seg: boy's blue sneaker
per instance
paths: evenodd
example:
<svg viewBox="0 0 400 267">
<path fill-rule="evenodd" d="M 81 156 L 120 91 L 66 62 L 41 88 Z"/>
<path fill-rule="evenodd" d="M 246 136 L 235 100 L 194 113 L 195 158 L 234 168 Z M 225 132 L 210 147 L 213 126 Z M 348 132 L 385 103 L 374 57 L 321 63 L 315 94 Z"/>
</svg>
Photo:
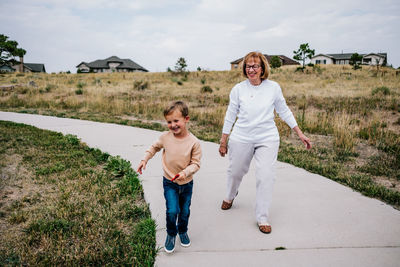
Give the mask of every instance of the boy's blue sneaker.
<svg viewBox="0 0 400 267">
<path fill-rule="evenodd" d="M 179 234 L 181 245 L 181 246 L 185 247 L 189 247 L 191 243 L 190 242 L 189 236 L 188 235 L 186 231 L 185 233 Z"/>
<path fill-rule="evenodd" d="M 167 253 L 172 253 L 174 251 L 175 247 L 175 238 L 176 238 L 175 236 L 171 236 L 167 234 L 167 237 L 165 242 L 165 246 L 164 248 Z"/>
</svg>

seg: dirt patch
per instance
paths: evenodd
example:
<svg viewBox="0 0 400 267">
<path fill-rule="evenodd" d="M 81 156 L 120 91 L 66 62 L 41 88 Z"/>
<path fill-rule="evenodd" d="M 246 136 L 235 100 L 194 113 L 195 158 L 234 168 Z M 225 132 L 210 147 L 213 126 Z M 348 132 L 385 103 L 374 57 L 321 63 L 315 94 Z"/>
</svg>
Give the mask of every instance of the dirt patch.
<svg viewBox="0 0 400 267">
<path fill-rule="evenodd" d="M 314 134 L 306 134 L 307 136 L 311 141 L 313 147 L 320 148 L 332 148 L 332 143 L 333 137 L 331 136 L 320 135 Z M 298 137 L 292 130 L 288 137 L 284 137 L 281 139 L 289 143 L 298 147 L 304 147 L 304 145 Z"/>
<path fill-rule="evenodd" d="M 351 159 L 344 163 L 344 167 L 348 172 L 350 174 L 358 174 L 362 173 L 357 169 L 369 163 L 371 157 L 381 156 L 385 153 L 381 151 L 375 147 L 370 145 L 365 141 L 360 141 L 359 139 L 359 143 L 355 146 L 355 153 L 357 153 L 357 156 L 351 158 Z M 307 134 L 311 141 L 314 149 L 333 149 L 333 136 L 329 136 L 312 134 Z M 388 189 L 400 192 L 400 180 L 394 179 L 388 177 L 382 176 L 375 176 L 371 175 L 371 177 L 375 183 L 383 186 Z M 291 144 L 297 147 L 305 147 L 295 133 L 292 131 L 289 136 L 281 138 L 282 140 Z"/>
<path fill-rule="evenodd" d="M 38 192 L 39 189 L 32 179 L 33 175 L 31 171 L 24 167 L 22 163 L 22 155 L 12 154 L 14 155 L 7 155 L 2 159 L 4 160 L 3 165 L 6 165 L 0 169 L 0 175 L 1 179 L 0 184 L 0 207 L 8 207 L 12 203 L 16 201 L 26 200 L 28 198 Z"/>
</svg>

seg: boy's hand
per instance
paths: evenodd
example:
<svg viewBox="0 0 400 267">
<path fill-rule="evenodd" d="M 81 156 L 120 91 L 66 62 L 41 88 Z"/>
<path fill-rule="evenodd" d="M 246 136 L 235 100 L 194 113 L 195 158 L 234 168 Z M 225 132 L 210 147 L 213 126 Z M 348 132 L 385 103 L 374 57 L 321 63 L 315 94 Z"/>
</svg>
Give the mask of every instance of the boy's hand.
<svg viewBox="0 0 400 267">
<path fill-rule="evenodd" d="M 143 160 L 142 160 L 139 165 L 137 169 L 137 172 L 140 174 L 142 174 L 142 169 L 145 170 L 146 168 L 146 166 L 147 162 Z"/>
<path fill-rule="evenodd" d="M 180 175 L 174 180 L 182 180 L 186 178 L 186 174 L 183 172 L 181 172 L 177 175 Z"/>
</svg>

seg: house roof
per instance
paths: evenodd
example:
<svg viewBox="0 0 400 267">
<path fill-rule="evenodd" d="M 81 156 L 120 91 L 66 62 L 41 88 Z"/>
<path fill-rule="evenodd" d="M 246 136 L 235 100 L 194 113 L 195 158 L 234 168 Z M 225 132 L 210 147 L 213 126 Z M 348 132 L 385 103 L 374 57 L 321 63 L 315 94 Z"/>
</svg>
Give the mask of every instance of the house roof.
<svg viewBox="0 0 400 267">
<path fill-rule="evenodd" d="M 33 72 L 46 72 L 44 64 L 40 63 L 23 63 L 24 67 L 25 68 L 26 68 Z M 11 67 L 15 69 L 16 70 L 18 70 L 20 63 L 21 62 L 19 62 Z"/>
<path fill-rule="evenodd" d="M 285 65 L 298 65 L 300 64 L 296 61 L 283 55 L 275 55 L 278 56 L 282 61 L 284 66 Z M 268 62 L 270 62 L 272 57 L 276 56 L 274 55 L 266 55 L 265 53 L 266 59 L 267 57 Z"/>
<path fill-rule="evenodd" d="M 36 63 L 24 63 L 24 66 L 31 70 L 33 72 L 46 72 L 45 69 L 45 68 L 44 64 Z"/>
<path fill-rule="evenodd" d="M 340 54 L 319 54 L 312 57 L 313 58 L 320 56 L 324 56 L 337 60 L 350 60 L 352 55 L 355 53 L 342 53 Z M 372 55 L 376 55 L 381 56 L 385 58 L 387 57 L 387 53 L 371 53 L 367 54 L 358 54 L 363 57 L 365 56 Z"/>
<path fill-rule="evenodd" d="M 365 54 L 364 57 L 372 55 L 376 55 L 382 57 L 387 58 L 387 53 L 368 53 L 370 54 Z"/>
<path fill-rule="evenodd" d="M 272 55 L 264 54 L 264 55 L 268 61 L 269 62 L 270 62 L 272 57 L 277 56 L 282 60 L 284 66 L 285 65 L 299 65 L 299 63 L 298 62 L 287 57 L 283 55 Z M 236 64 L 240 63 L 243 59 L 243 57 L 229 63 L 232 64 Z"/>
<path fill-rule="evenodd" d="M 120 69 L 124 69 L 141 70 L 147 72 L 149 71 L 130 59 L 120 59 L 119 57 L 115 56 L 111 56 L 111 57 L 104 59 L 96 60 L 92 62 L 86 63 L 88 62 L 82 62 L 76 66 L 78 67 L 82 64 L 84 64 L 90 68 L 95 69 L 108 69 L 110 68 L 108 64 L 111 63 L 122 63 L 115 68 Z"/>
<path fill-rule="evenodd" d="M 12 66 L 5 65 L 1 65 L 0 67 L 0 71 L 11 71 L 12 72 L 16 70 L 11 67 Z"/>
</svg>

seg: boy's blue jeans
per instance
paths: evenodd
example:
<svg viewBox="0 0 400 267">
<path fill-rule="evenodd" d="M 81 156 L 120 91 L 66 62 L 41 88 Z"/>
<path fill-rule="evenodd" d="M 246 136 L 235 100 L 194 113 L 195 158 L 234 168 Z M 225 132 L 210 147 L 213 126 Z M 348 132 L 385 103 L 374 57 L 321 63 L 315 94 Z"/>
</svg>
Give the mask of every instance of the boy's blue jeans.
<svg viewBox="0 0 400 267">
<path fill-rule="evenodd" d="M 193 181 L 183 185 L 179 185 L 169 180 L 164 177 L 163 180 L 164 195 L 166 202 L 166 219 L 167 233 L 171 236 L 175 236 L 179 233 L 183 233 L 187 232 L 190 213 L 191 198 L 192 196 Z M 176 223 L 178 219 L 178 224 Z"/>
</svg>

